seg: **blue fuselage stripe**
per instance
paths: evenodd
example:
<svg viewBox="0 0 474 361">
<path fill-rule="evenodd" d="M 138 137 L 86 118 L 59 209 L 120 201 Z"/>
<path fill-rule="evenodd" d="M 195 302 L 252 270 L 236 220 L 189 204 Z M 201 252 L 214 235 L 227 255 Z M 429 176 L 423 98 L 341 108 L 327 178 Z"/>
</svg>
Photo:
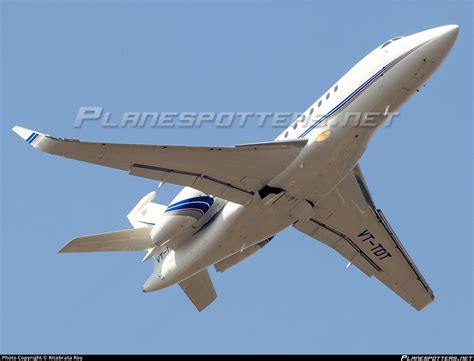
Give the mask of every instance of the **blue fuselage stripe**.
<svg viewBox="0 0 474 361">
<path fill-rule="evenodd" d="M 207 212 L 209 210 L 210 206 L 209 204 L 201 202 L 192 202 L 190 203 L 182 204 L 167 208 L 165 211 L 165 213 L 174 211 L 179 210 L 187 210 L 194 209 L 199 210 L 203 213 Z"/>
<path fill-rule="evenodd" d="M 168 210 L 169 209 L 182 204 L 194 202 L 204 202 L 208 204 L 210 206 L 209 207 L 213 204 L 214 200 L 212 197 L 208 196 L 201 196 L 199 197 L 194 197 L 187 199 L 182 200 L 168 206 Z"/>
</svg>

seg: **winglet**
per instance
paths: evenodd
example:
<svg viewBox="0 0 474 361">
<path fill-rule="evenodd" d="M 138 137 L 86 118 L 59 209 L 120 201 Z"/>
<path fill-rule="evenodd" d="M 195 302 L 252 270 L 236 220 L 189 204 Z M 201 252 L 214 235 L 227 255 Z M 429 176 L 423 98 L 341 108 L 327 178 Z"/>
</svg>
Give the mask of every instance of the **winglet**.
<svg viewBox="0 0 474 361">
<path fill-rule="evenodd" d="M 14 126 L 12 129 L 13 131 L 30 144 L 37 139 L 39 135 L 44 135 L 44 134 L 24 128 L 18 126 Z"/>
</svg>

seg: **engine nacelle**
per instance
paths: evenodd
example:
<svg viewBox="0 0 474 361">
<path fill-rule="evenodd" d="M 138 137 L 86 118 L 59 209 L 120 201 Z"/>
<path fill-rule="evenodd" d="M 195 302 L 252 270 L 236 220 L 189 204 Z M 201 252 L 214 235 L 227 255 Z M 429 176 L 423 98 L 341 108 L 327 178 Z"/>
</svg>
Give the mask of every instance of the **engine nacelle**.
<svg viewBox="0 0 474 361">
<path fill-rule="evenodd" d="M 155 245 L 160 245 L 172 238 L 178 235 L 187 228 L 193 224 L 198 220 L 191 217 L 175 215 L 169 215 L 163 214 L 158 220 L 155 225 L 151 230 L 150 234 L 152 241 Z"/>
<path fill-rule="evenodd" d="M 157 220 L 150 234 L 153 244 L 160 245 L 177 236 L 186 229 L 190 227 L 200 219 L 209 210 L 213 203 L 214 199 L 195 190 L 186 187 L 171 203 Z"/>
</svg>

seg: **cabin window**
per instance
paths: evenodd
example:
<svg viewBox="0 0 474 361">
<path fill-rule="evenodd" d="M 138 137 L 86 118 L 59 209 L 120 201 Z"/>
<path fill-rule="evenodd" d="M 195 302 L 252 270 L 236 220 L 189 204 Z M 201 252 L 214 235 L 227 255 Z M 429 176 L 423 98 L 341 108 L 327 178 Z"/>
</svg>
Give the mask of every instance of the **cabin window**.
<svg viewBox="0 0 474 361">
<path fill-rule="evenodd" d="M 338 86 L 337 84 L 334 88 L 334 92 L 337 92 L 338 88 Z"/>
<path fill-rule="evenodd" d="M 298 121 L 294 122 L 293 128 L 296 129 L 297 127 L 297 122 Z"/>
<path fill-rule="evenodd" d="M 329 99 L 330 95 L 329 91 L 326 96 L 326 99 Z"/>
<path fill-rule="evenodd" d="M 320 107 L 322 103 L 321 99 L 318 103 L 318 107 Z"/>
<path fill-rule="evenodd" d="M 309 114 L 312 115 L 312 114 L 314 110 L 315 109 L 311 108 Z"/>
<path fill-rule="evenodd" d="M 288 131 L 286 131 L 284 135 L 284 138 L 287 138 L 288 135 Z"/>
</svg>

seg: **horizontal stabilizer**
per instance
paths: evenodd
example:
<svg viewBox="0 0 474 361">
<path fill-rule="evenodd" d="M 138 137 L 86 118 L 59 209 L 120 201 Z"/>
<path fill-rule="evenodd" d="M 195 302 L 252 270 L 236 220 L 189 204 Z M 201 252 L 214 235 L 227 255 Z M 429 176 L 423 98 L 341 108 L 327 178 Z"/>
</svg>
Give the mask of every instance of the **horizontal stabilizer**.
<svg viewBox="0 0 474 361">
<path fill-rule="evenodd" d="M 179 283 L 180 286 L 191 301 L 198 310 L 201 311 L 214 301 L 217 297 L 217 295 L 209 275 L 207 269 L 206 269 Z"/>
<path fill-rule="evenodd" d="M 154 246 L 152 243 L 150 236 L 151 227 L 144 227 L 146 228 L 141 228 L 117 231 L 92 235 L 79 237 L 72 240 L 59 251 L 59 253 L 94 252 L 132 251 L 139 251 L 148 249 Z"/>
</svg>

